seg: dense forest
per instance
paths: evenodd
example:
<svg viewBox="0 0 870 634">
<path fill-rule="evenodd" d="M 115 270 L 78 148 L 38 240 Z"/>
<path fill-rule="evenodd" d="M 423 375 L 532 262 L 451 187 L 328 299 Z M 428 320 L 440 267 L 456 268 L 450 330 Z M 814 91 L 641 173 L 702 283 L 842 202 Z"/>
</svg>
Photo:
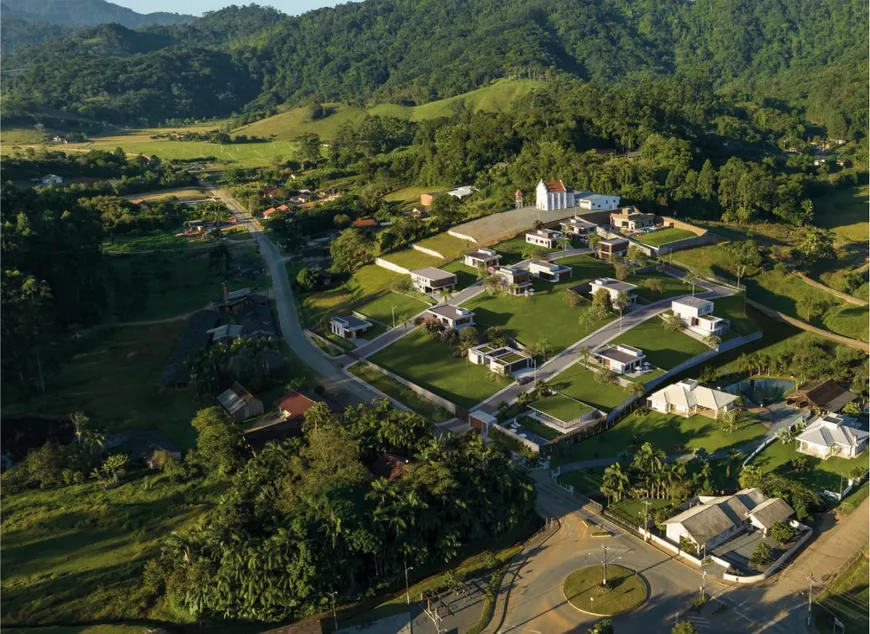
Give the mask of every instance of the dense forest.
<svg viewBox="0 0 870 634">
<path fill-rule="evenodd" d="M 148 28 L 150 46 L 164 37 L 173 44 L 156 51 L 133 53 L 138 34 L 114 34 L 116 55 L 93 55 L 93 44 L 79 37 L 63 41 L 64 57 L 28 48 L 28 56 L 37 62 L 25 73 L 8 79 L 4 101 L 4 117 L 53 109 L 111 122 L 131 124 L 157 123 L 171 117 L 225 116 L 234 112 L 263 110 L 313 97 L 322 101 L 422 103 L 468 91 L 500 77 L 538 77 L 561 83 L 567 75 L 602 84 L 631 76 L 701 75 L 713 79 L 713 89 L 736 88 L 776 97 L 806 108 L 810 117 L 849 139 L 865 133 L 867 106 L 867 6 L 855 0 L 766 0 L 630 1 L 624 0 L 559 0 L 543 4 L 536 0 L 412 1 L 370 0 L 288 17 L 260 7 L 232 8 L 210 14 L 192 24 Z"/>
</svg>

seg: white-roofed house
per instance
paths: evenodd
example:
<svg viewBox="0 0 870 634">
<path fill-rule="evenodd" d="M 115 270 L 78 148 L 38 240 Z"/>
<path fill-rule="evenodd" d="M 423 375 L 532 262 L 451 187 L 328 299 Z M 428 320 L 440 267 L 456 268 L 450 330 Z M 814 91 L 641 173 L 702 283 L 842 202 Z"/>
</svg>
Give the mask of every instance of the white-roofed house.
<svg viewBox="0 0 870 634">
<path fill-rule="evenodd" d="M 612 195 L 607 195 L 584 192 L 575 192 L 574 196 L 576 201 L 576 206 L 586 210 L 616 210 L 619 206 L 620 200 L 620 196 Z"/>
<path fill-rule="evenodd" d="M 364 320 L 352 315 L 347 315 L 343 316 L 335 316 L 330 319 L 330 331 L 335 334 L 345 339 L 357 339 L 360 335 L 370 328 L 372 324 Z"/>
<path fill-rule="evenodd" d="M 847 459 L 856 457 L 866 450 L 870 434 L 866 431 L 853 427 L 855 421 L 849 417 L 833 413 L 829 413 L 822 417 L 816 417 L 796 439 L 798 443 L 797 452 L 816 457 L 824 460 L 834 456 Z"/>
<path fill-rule="evenodd" d="M 476 189 L 471 186 L 461 186 L 447 192 L 447 194 L 461 200 L 471 195 Z"/>
<path fill-rule="evenodd" d="M 455 274 L 433 267 L 425 267 L 423 268 L 410 271 L 412 283 L 416 290 L 423 293 L 435 293 L 444 289 L 451 291 L 455 289 L 457 283 L 457 279 Z"/>
<path fill-rule="evenodd" d="M 672 300 L 671 310 L 686 326 L 691 331 L 703 336 L 711 335 L 722 336 L 730 329 L 730 320 L 713 316 L 714 305 L 712 301 L 697 297 L 691 296 Z"/>
<path fill-rule="evenodd" d="M 60 176 L 52 174 L 48 174 L 41 177 L 40 181 L 42 185 L 48 186 L 59 185 L 63 183 L 63 178 Z"/>
<path fill-rule="evenodd" d="M 510 294 L 519 295 L 525 294 L 532 286 L 531 277 L 529 271 L 518 266 L 500 266 L 495 269 L 494 275 L 504 280 L 507 290 Z"/>
<path fill-rule="evenodd" d="M 463 259 L 464 264 L 473 268 L 487 268 L 497 265 L 502 256 L 498 254 L 495 250 L 482 247 L 468 253 L 464 254 Z"/>
<path fill-rule="evenodd" d="M 474 325 L 474 312 L 467 309 L 449 304 L 444 304 L 427 309 L 427 315 L 432 317 L 441 325 L 458 330 L 470 326 Z"/>
<path fill-rule="evenodd" d="M 539 229 L 525 234 L 525 241 L 530 244 L 550 249 L 555 249 L 559 240 L 563 237 L 563 234 L 559 231 L 547 229 Z"/>
<path fill-rule="evenodd" d="M 673 413 L 687 417 L 697 414 L 704 414 L 715 418 L 721 412 L 731 411 L 738 396 L 701 385 L 696 381 L 688 379 L 665 387 L 655 392 L 648 397 L 648 404 L 651 409 L 664 413 Z"/>
<path fill-rule="evenodd" d="M 530 274 L 535 277 L 554 283 L 570 279 L 573 271 L 570 267 L 561 265 L 554 262 L 543 261 L 539 260 L 534 260 L 529 263 L 528 268 Z"/>
</svg>

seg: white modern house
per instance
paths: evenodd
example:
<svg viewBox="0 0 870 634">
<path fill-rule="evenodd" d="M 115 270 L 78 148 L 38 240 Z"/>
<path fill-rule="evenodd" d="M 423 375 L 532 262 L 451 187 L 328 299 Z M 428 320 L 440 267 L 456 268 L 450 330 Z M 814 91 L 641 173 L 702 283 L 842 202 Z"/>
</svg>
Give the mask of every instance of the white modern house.
<svg viewBox="0 0 870 634">
<path fill-rule="evenodd" d="M 594 352 L 594 356 L 599 363 L 618 374 L 629 374 L 639 369 L 643 364 L 646 358 L 642 350 L 635 347 L 622 344 L 616 345 L 608 345 Z"/>
<path fill-rule="evenodd" d="M 482 365 L 499 374 L 506 375 L 528 368 L 531 363 L 531 358 L 526 354 L 509 346 L 495 346 L 489 343 L 485 343 L 468 350 L 468 359 L 472 364 Z"/>
<path fill-rule="evenodd" d="M 751 526 L 761 530 L 765 536 L 774 523 L 787 520 L 794 514 L 794 510 L 781 498 L 768 498 L 757 488 L 741 490 L 731 496 L 699 496 L 693 500 L 696 504 L 664 522 L 668 539 L 676 544 L 680 543 L 681 537 L 687 539 L 706 552 L 746 530 Z"/>
<path fill-rule="evenodd" d="M 529 263 L 528 267 L 529 273 L 533 276 L 553 283 L 563 281 L 571 278 L 572 270 L 570 267 L 558 264 L 559 263 L 538 260 L 534 260 Z"/>
<path fill-rule="evenodd" d="M 704 414 L 714 418 L 721 412 L 725 412 L 733 409 L 733 405 L 738 396 L 701 385 L 695 380 L 687 379 L 658 390 L 648 397 L 648 404 L 651 409 L 664 413 L 672 413 L 687 417 L 697 414 Z"/>
<path fill-rule="evenodd" d="M 344 316 L 338 316 L 330 318 L 330 331 L 335 334 L 345 339 L 356 339 L 373 325 L 368 322 L 353 315 L 348 315 Z"/>
<path fill-rule="evenodd" d="M 565 235 L 574 236 L 585 237 L 596 232 L 598 225 L 587 220 L 579 216 L 575 216 L 565 220 L 560 223 L 562 231 Z"/>
<path fill-rule="evenodd" d="M 471 186 L 461 186 L 447 192 L 447 194 L 461 200 L 471 195 L 476 189 Z"/>
<path fill-rule="evenodd" d="M 529 271 L 518 266 L 500 266 L 494 270 L 494 275 L 504 280 L 508 292 L 515 295 L 525 294 L 532 286 L 531 277 Z"/>
<path fill-rule="evenodd" d="M 703 336 L 711 335 L 722 336 L 729 330 L 730 324 L 729 320 L 713 316 L 714 305 L 712 301 L 691 296 L 673 300 L 671 308 L 674 315 L 678 317 L 686 326 L 691 331 Z"/>
<path fill-rule="evenodd" d="M 575 192 L 572 190 L 567 190 L 562 180 L 545 182 L 541 179 L 536 187 L 536 209 L 548 211 L 573 208 L 575 205 Z"/>
<path fill-rule="evenodd" d="M 455 274 L 432 267 L 425 267 L 420 269 L 410 271 L 412 283 L 416 290 L 423 293 L 435 293 L 445 289 L 451 291 L 455 289 L 457 283 L 457 279 Z"/>
<path fill-rule="evenodd" d="M 559 240 L 563 237 L 563 234 L 559 231 L 547 229 L 539 229 L 525 234 L 525 241 L 530 244 L 550 249 L 555 249 Z"/>
<path fill-rule="evenodd" d="M 868 442 L 868 432 L 854 427 L 855 421 L 849 417 L 833 413 L 829 413 L 822 417 L 818 417 L 809 424 L 806 428 L 796 439 L 798 443 L 797 452 L 816 457 L 825 460 L 834 456 L 847 459 L 856 457 L 866 450 Z"/>
<path fill-rule="evenodd" d="M 426 311 L 427 315 L 433 318 L 440 324 L 446 327 L 458 330 L 470 326 L 474 325 L 474 312 L 467 309 L 449 304 L 443 304 L 430 308 Z"/>
<path fill-rule="evenodd" d="M 611 278 L 598 278 L 590 282 L 590 295 L 594 296 L 596 292 L 602 289 L 606 291 L 610 296 L 611 302 L 615 302 L 622 293 L 628 298 L 630 305 L 636 302 L 637 296 L 633 291 L 638 287 L 633 284 Z"/>
<path fill-rule="evenodd" d="M 492 266 L 496 266 L 502 256 L 498 254 L 495 250 L 481 247 L 472 252 L 466 253 L 463 257 L 463 263 L 467 266 L 474 268 L 488 268 Z"/>
<path fill-rule="evenodd" d="M 621 230 L 636 231 L 645 228 L 653 227 L 655 223 L 655 215 L 651 213 L 643 213 L 639 211 L 634 207 L 626 207 L 610 215 L 610 224 L 616 230 Z"/>
<path fill-rule="evenodd" d="M 42 185 L 47 186 L 59 185 L 63 183 L 63 178 L 60 176 L 52 174 L 48 174 L 41 177 L 40 181 Z"/>
<path fill-rule="evenodd" d="M 608 210 L 610 211 L 615 210 L 619 207 L 620 200 L 620 196 L 599 194 L 588 192 L 575 192 L 574 197 L 576 202 L 576 206 L 582 209 L 591 211 Z"/>
</svg>

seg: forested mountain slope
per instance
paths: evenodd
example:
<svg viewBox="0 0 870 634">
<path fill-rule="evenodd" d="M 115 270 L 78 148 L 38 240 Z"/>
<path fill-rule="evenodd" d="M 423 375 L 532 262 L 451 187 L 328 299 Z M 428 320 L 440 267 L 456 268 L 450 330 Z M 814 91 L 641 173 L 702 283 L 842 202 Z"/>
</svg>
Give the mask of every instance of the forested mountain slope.
<svg viewBox="0 0 870 634">
<path fill-rule="evenodd" d="M 352 104 L 390 102 L 411 105 L 463 93 L 501 77 L 555 78 L 565 74 L 599 82 L 635 75 L 699 75 L 714 79 L 716 88 L 732 87 L 774 95 L 809 107 L 818 122 L 838 128 L 844 136 L 862 134 L 866 126 L 867 5 L 854 0 L 624 0 L 367 0 L 287 18 L 259 7 L 230 8 L 186 26 L 151 28 L 149 33 L 171 36 L 173 46 L 120 59 L 71 54 L 38 64 L 23 75 L 8 79 L 4 106 L 6 114 L 58 110 L 120 123 L 154 123 L 169 117 L 197 117 L 267 109 L 308 98 Z M 197 95 L 189 95 L 188 79 L 198 74 Z M 201 49 L 220 49 L 219 55 Z"/>
<path fill-rule="evenodd" d="M 175 13 L 159 12 L 141 14 L 128 8 L 102 0 L 5 0 L 4 5 L 23 18 L 71 26 L 84 26 L 111 23 L 116 23 L 131 28 L 137 28 L 149 25 L 161 25 L 193 22 L 194 16 Z"/>
</svg>

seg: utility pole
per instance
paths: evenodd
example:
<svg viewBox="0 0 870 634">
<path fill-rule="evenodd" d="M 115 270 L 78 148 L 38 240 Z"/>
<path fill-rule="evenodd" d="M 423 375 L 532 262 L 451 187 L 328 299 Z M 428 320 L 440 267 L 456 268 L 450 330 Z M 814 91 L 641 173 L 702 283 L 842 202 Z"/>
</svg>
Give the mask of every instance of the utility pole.
<svg viewBox="0 0 870 634">
<path fill-rule="evenodd" d="M 843 476 L 841 472 L 840 476 L 839 487 L 839 500 L 842 501 L 843 493 Z"/>
<path fill-rule="evenodd" d="M 395 328 L 395 306 L 394 304 L 391 308 L 392 316 L 392 327 Z"/>
<path fill-rule="evenodd" d="M 643 502 L 645 508 L 644 517 L 644 541 L 647 542 L 648 528 L 648 512 L 651 502 L 645 499 Z"/>
<path fill-rule="evenodd" d="M 706 570 L 701 569 L 701 573 L 702 579 L 702 583 L 700 589 L 702 601 L 705 596 L 706 576 Z"/>
<path fill-rule="evenodd" d="M 337 590 L 332 592 L 328 592 L 332 599 L 332 603 L 333 613 L 334 619 L 335 629 L 338 630 L 338 625 L 336 609 L 335 596 L 337 594 Z"/>
<path fill-rule="evenodd" d="M 739 265 L 737 269 L 737 282 L 738 292 L 740 289 L 740 280 L 746 269 L 746 265 Z M 746 306 L 746 294 L 744 289 L 743 315 L 746 316 L 745 312 Z"/>
<path fill-rule="evenodd" d="M 603 580 L 602 585 L 606 587 L 607 583 L 607 556 L 608 546 L 602 546 L 604 552 L 603 567 Z"/>
<path fill-rule="evenodd" d="M 809 582 L 808 604 L 807 625 L 811 624 L 812 613 L 812 609 L 813 589 L 814 579 L 811 573 L 807 578 Z"/>
</svg>

